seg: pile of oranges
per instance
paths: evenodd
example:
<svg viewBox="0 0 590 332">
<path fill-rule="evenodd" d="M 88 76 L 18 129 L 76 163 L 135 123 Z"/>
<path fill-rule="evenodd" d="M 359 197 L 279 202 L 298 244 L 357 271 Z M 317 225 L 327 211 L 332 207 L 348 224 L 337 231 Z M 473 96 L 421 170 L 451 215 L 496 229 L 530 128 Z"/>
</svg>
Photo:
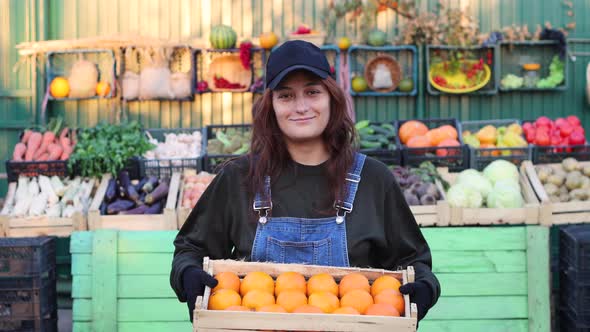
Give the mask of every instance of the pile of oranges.
<svg viewBox="0 0 590 332">
<path fill-rule="evenodd" d="M 268 274 L 264 272 L 250 272 L 242 280 L 235 274 L 231 272 L 222 272 L 214 276 L 218 280 L 218 284 L 213 290 L 209 300 L 208 309 L 213 310 L 248 311 L 290 313 L 312 313 L 391 316 L 400 316 L 404 314 L 405 306 L 403 296 L 399 291 L 400 281 L 394 277 L 385 275 L 378 278 L 371 284 L 365 276 L 359 273 L 351 273 L 343 277 L 338 284 L 330 274 L 322 273 L 311 276 L 307 281 L 302 274 L 295 272 L 286 272 L 279 275 L 275 280 Z"/>
</svg>

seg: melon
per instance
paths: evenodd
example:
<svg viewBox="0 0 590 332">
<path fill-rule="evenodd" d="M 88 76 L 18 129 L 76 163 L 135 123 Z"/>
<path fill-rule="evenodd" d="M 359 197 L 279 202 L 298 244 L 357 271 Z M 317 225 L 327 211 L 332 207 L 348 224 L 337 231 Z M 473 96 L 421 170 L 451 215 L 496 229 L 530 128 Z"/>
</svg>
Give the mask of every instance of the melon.
<svg viewBox="0 0 590 332">
<path fill-rule="evenodd" d="M 369 33 L 368 38 L 368 44 L 372 46 L 382 46 L 385 44 L 386 40 L 386 33 L 378 29 L 374 29 Z"/>
<path fill-rule="evenodd" d="M 227 49 L 234 48 L 236 44 L 237 39 L 237 35 L 235 31 L 229 26 L 225 25 L 214 26 L 211 30 L 210 35 L 210 42 L 213 48 L 218 49 Z"/>
</svg>

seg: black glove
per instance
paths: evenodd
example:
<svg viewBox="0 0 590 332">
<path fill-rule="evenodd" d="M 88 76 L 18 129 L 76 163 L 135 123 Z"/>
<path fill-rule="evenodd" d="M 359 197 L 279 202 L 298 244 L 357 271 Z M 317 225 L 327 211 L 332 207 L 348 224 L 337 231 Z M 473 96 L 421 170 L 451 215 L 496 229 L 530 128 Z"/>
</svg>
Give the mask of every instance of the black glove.
<svg viewBox="0 0 590 332">
<path fill-rule="evenodd" d="M 433 292 L 430 286 L 426 282 L 420 281 L 415 282 L 406 284 L 400 287 L 399 290 L 402 294 L 406 294 L 410 296 L 410 302 L 416 304 L 418 311 L 418 321 L 424 318 L 428 311 L 432 305 Z"/>
<path fill-rule="evenodd" d="M 183 285 L 187 301 L 189 312 L 190 321 L 193 322 L 193 312 L 195 308 L 195 302 L 198 296 L 204 295 L 203 294 L 206 286 L 213 288 L 218 285 L 218 281 L 213 277 L 201 269 L 196 267 L 191 267 L 186 269 L 183 273 Z"/>
</svg>

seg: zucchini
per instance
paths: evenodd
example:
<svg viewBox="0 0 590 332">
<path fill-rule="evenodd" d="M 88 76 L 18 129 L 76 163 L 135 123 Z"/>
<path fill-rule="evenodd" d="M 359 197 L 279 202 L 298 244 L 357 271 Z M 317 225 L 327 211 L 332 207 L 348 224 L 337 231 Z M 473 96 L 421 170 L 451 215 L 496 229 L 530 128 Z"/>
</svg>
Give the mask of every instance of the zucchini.
<svg viewBox="0 0 590 332">
<path fill-rule="evenodd" d="M 168 181 L 162 181 L 153 191 L 146 196 L 145 201 L 146 204 L 153 204 L 163 199 L 167 196 L 169 190 L 169 186 L 167 182 Z"/>
<path fill-rule="evenodd" d="M 108 183 L 107 188 L 105 192 L 105 201 L 109 203 L 113 201 L 117 195 L 117 191 L 116 180 L 117 179 L 111 178 Z"/>
<path fill-rule="evenodd" d="M 158 201 L 152 205 L 146 210 L 145 210 L 144 214 L 158 214 L 162 212 L 163 207 L 163 203 L 162 201 Z"/>
<path fill-rule="evenodd" d="M 150 193 L 158 184 L 158 178 L 154 176 L 150 176 L 146 183 L 143 185 L 142 190 L 142 191 L 146 193 Z"/>
<path fill-rule="evenodd" d="M 112 215 L 112 214 L 116 214 L 120 212 L 128 210 L 134 207 L 135 203 L 132 201 L 124 199 L 117 199 L 112 203 L 108 204 L 107 210 L 107 214 Z"/>
</svg>

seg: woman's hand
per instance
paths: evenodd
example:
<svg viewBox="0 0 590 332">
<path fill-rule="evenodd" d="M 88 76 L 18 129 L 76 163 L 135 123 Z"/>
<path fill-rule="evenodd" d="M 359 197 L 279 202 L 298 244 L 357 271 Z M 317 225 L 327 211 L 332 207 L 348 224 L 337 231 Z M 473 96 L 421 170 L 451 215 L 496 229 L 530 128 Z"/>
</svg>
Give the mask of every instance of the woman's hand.
<svg viewBox="0 0 590 332">
<path fill-rule="evenodd" d="M 418 321 L 424 318 L 424 317 L 432 305 L 433 292 L 430 286 L 426 282 L 420 281 L 415 282 L 406 284 L 400 287 L 399 290 L 402 294 L 406 294 L 410 296 L 410 301 L 416 304 L 418 311 Z"/>
<path fill-rule="evenodd" d="M 187 303 L 189 310 L 190 321 L 193 322 L 193 312 L 195 308 L 195 303 L 198 296 L 203 295 L 206 286 L 213 288 L 218 285 L 218 281 L 213 277 L 201 269 L 196 267 L 190 267 L 183 272 L 183 285 L 187 300 Z"/>
</svg>

